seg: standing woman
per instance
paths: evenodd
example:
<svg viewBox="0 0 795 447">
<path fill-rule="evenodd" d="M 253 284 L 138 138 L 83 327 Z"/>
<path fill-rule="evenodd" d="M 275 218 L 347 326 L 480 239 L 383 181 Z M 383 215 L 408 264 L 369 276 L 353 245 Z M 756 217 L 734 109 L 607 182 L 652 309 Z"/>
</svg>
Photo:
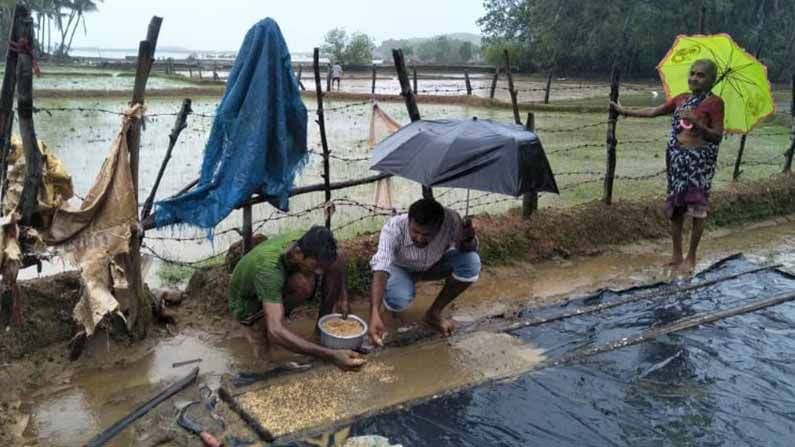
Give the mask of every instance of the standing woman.
<svg viewBox="0 0 795 447">
<path fill-rule="evenodd" d="M 686 273 L 691 273 L 695 270 L 697 250 L 703 231 L 708 209 L 709 195 L 716 166 L 719 144 L 723 135 L 724 102 L 719 96 L 712 94 L 711 90 L 717 79 L 717 66 L 711 59 L 700 59 L 692 64 L 688 78 L 690 94 L 685 93 L 670 99 L 660 106 L 632 110 L 611 101 L 610 106 L 620 115 L 634 117 L 655 117 L 669 113 L 673 114 L 671 135 L 666 150 L 667 174 L 667 192 L 666 211 L 672 223 L 673 254 L 670 265 Z M 682 238 L 684 221 L 689 216 L 693 221 L 690 245 L 687 257 L 683 257 Z"/>
</svg>

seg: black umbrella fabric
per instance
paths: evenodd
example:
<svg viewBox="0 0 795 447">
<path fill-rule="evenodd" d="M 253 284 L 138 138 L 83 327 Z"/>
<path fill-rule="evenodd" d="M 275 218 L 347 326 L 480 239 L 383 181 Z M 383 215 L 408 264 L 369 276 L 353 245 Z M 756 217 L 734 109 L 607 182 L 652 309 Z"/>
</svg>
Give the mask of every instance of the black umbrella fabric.
<svg viewBox="0 0 795 447">
<path fill-rule="evenodd" d="M 378 144 L 372 153 L 370 169 L 388 173 L 415 181 L 429 187 L 457 187 L 517 196 L 530 192 L 547 192 L 558 193 L 557 185 L 540 141 L 536 135 L 521 126 L 503 124 L 474 118 L 462 120 L 419 120 L 405 126 Z"/>
</svg>

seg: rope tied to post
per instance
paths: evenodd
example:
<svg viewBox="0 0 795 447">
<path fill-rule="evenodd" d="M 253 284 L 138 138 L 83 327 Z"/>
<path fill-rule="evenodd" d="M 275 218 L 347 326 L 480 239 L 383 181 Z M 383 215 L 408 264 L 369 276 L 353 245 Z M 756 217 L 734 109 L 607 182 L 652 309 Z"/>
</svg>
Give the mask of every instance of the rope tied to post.
<svg viewBox="0 0 795 447">
<path fill-rule="evenodd" d="M 23 54 L 29 55 L 31 58 L 31 62 L 33 71 L 37 78 L 41 76 L 41 71 L 35 53 L 35 49 L 33 45 L 28 39 L 23 37 L 16 41 L 9 41 L 9 48 L 13 51 Z"/>
</svg>

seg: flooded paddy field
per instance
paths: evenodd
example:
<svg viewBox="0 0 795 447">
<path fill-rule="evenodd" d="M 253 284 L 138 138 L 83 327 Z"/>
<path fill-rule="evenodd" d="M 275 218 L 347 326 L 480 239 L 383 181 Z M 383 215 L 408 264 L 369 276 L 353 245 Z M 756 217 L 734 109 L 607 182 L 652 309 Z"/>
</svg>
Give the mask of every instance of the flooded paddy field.
<svg viewBox="0 0 795 447">
<path fill-rule="evenodd" d="M 116 99 L 66 99 L 43 98 L 35 102 L 43 111 L 35 115 L 38 137 L 61 159 L 73 178 L 76 193 L 81 197 L 88 190 L 118 128 L 125 101 Z M 536 128 L 547 153 L 561 191 L 561 195 L 541 194 L 540 207 L 566 207 L 601 198 L 604 166 L 605 113 L 535 112 Z M 665 188 L 663 150 L 669 125 L 667 117 L 651 120 L 623 120 L 618 125 L 619 152 L 615 197 L 624 200 L 663 196 Z M 326 101 L 326 128 L 331 153 L 331 182 L 349 180 L 374 174 L 368 167 L 369 102 Z M 234 230 L 242 225 L 241 213 L 235 212 L 219 225 L 211 243 L 204 231 L 179 227 L 147 232 L 145 244 L 155 266 L 150 272 L 150 281 L 156 281 L 158 257 L 185 262 L 207 259 L 224 250 L 240 237 Z M 199 175 L 203 150 L 212 124 L 218 97 L 195 97 L 187 128 L 181 134 L 157 196 L 162 198 L 175 193 Z M 155 98 L 147 100 L 148 119 L 141 146 L 140 197 L 145 198 L 153 184 L 168 143 L 168 137 L 181 101 L 176 98 Z M 747 141 L 741 182 L 767 178 L 780 171 L 788 141 L 787 130 L 783 123 L 773 122 L 758 129 Z M 374 184 L 335 191 L 331 197 L 338 201 L 332 227 L 344 237 L 377 229 L 383 221 L 387 210 L 372 214 Z M 304 227 L 322 221 L 322 192 L 292 197 L 289 214 L 279 212 L 266 203 L 253 207 L 255 229 L 269 235 L 287 228 Z M 420 103 L 422 118 L 431 119 L 474 117 L 510 122 L 513 114 L 509 109 Z M 309 162 L 297 180 L 297 186 L 321 183 L 322 160 L 319 133 L 313 122 L 315 105 L 305 98 L 309 115 Z M 472 192 L 469 201 L 469 213 L 500 212 L 521 205 L 521 199 Z M 732 189 L 732 168 L 739 146 L 739 138 L 729 136 L 721 146 L 719 170 L 715 182 L 715 189 Z M 395 208 L 402 211 L 419 196 L 419 185 L 396 177 L 392 182 Z M 467 210 L 466 191 L 437 188 L 436 195 L 442 203 L 463 212 Z M 402 124 L 409 121 L 403 103 L 381 103 L 382 108 Z M 44 273 L 61 270 L 62 266 L 50 265 Z"/>
</svg>

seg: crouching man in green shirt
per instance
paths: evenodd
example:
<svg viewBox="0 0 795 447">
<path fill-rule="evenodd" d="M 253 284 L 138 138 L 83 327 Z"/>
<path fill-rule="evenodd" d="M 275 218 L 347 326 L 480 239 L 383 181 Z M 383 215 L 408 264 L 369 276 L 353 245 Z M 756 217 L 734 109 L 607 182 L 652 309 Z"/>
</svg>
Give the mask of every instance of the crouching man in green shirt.
<svg viewBox="0 0 795 447">
<path fill-rule="evenodd" d="M 283 235 L 266 240 L 254 248 L 238 262 L 232 275 L 230 286 L 229 308 L 234 317 L 241 321 L 249 319 L 262 309 L 264 315 L 264 342 L 268 348 L 270 344 L 279 345 L 288 350 L 329 361 L 342 369 L 354 369 L 364 364 L 365 360 L 354 351 L 329 349 L 298 336 L 285 327 L 284 318 L 295 308 L 313 296 L 317 276 L 322 275 L 320 316 L 330 313 L 335 308 L 346 316 L 349 311 L 345 278 L 345 264 L 342 256 L 338 256 L 336 242 L 331 232 L 324 227 L 314 226 L 301 236 L 295 233 Z"/>
</svg>

